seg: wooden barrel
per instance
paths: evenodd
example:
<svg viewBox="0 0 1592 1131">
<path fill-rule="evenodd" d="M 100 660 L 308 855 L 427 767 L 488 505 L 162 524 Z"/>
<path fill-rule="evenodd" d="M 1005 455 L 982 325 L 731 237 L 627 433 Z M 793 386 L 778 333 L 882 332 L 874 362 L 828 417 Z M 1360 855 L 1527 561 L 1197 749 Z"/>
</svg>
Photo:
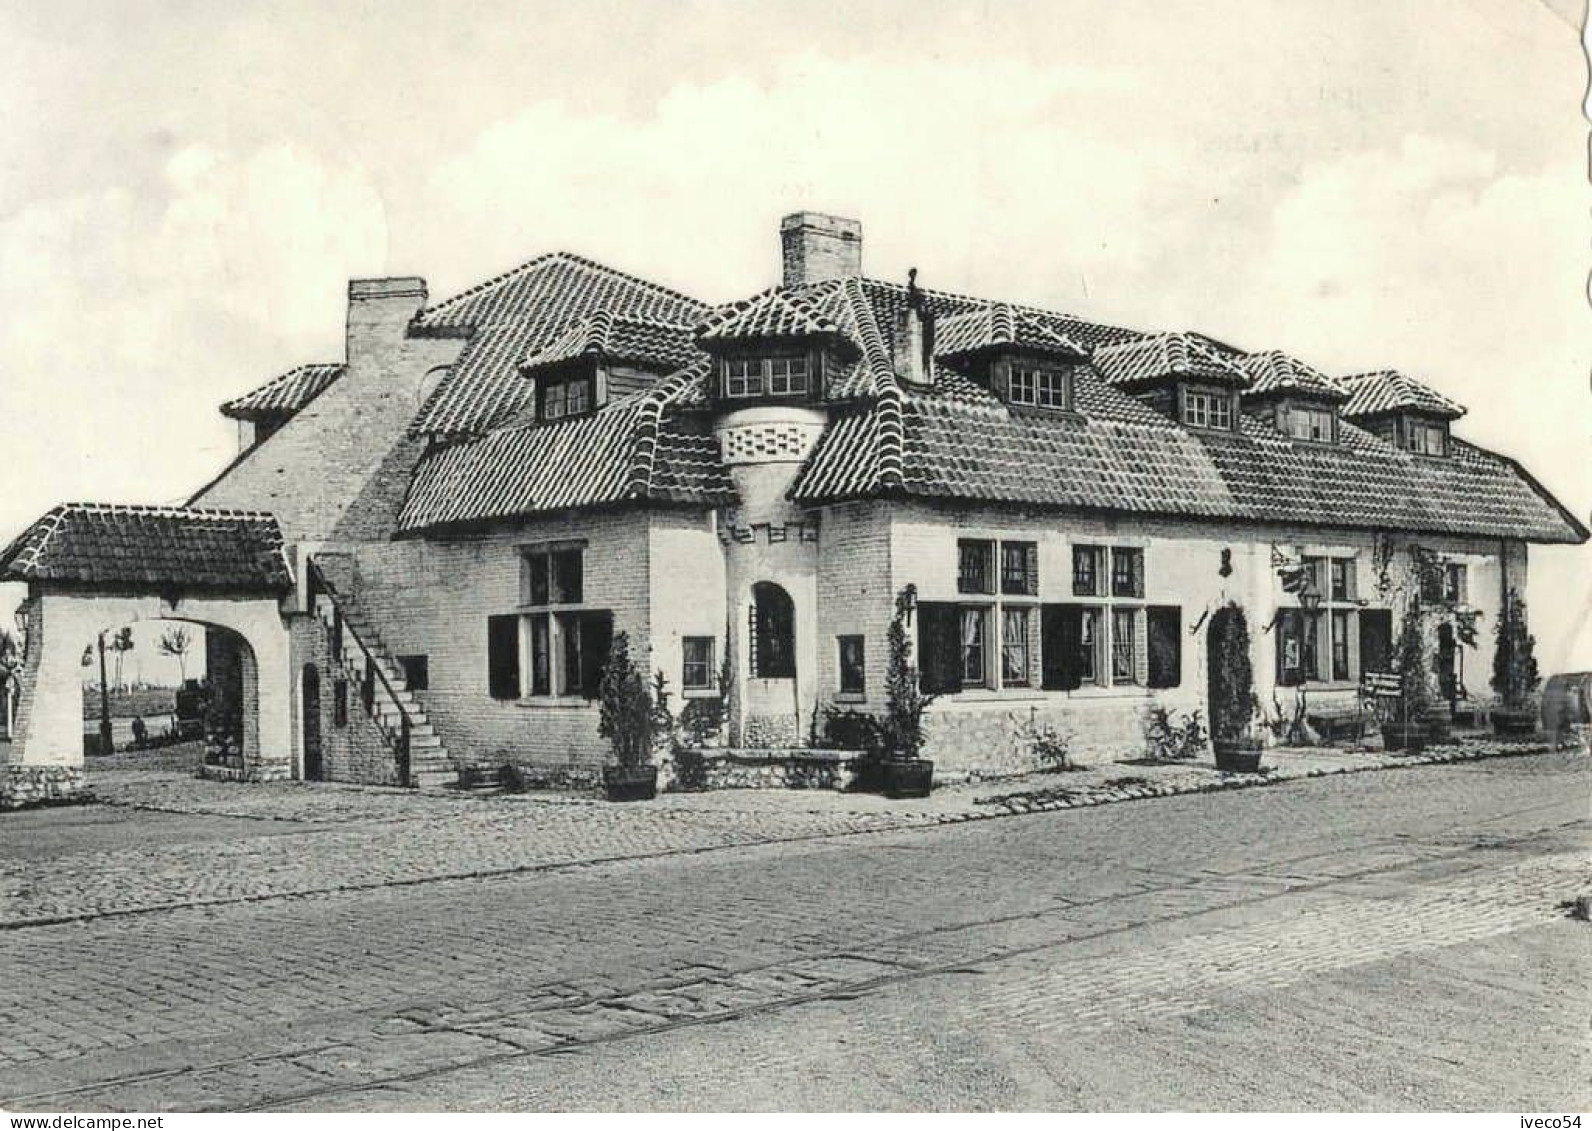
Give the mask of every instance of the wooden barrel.
<svg viewBox="0 0 1592 1131">
<path fill-rule="evenodd" d="M 1542 697 L 1541 710 L 1543 729 L 1557 740 L 1575 726 L 1585 726 L 1592 722 L 1592 671 L 1551 676 L 1545 686 Z"/>
</svg>

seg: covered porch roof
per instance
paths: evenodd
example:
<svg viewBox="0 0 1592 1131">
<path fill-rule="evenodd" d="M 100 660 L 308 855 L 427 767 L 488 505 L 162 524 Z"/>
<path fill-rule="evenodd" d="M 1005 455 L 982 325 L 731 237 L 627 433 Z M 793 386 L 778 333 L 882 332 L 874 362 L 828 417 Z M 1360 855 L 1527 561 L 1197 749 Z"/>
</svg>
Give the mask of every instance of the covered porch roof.
<svg viewBox="0 0 1592 1131">
<path fill-rule="evenodd" d="M 176 507 L 71 503 L 52 508 L 0 553 L 0 580 L 56 583 L 76 587 L 121 587 L 214 591 L 287 592 L 295 584 L 277 520 L 269 513 Z"/>
</svg>

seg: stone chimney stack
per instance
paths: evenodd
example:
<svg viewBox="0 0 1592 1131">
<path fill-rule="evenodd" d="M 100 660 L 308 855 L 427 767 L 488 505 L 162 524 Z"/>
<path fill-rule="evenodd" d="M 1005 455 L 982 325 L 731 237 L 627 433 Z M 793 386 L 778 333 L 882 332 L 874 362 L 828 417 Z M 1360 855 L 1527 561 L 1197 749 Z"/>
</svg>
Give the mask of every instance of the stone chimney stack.
<svg viewBox="0 0 1592 1131">
<path fill-rule="evenodd" d="M 829 280 L 862 276 L 862 229 L 859 221 L 815 212 L 799 212 L 784 216 L 780 228 L 784 287 L 793 287 Z"/>
</svg>

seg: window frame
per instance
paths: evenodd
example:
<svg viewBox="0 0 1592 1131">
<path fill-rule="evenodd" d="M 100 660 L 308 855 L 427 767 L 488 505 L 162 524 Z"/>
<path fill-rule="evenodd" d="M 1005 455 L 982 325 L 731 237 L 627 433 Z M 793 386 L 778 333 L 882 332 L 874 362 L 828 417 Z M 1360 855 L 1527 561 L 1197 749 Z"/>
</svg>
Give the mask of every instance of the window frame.
<svg viewBox="0 0 1592 1131">
<path fill-rule="evenodd" d="M 1296 403 L 1287 406 L 1287 433 L 1291 439 L 1320 443 L 1333 443 L 1336 435 L 1337 412 L 1329 406 Z M 1325 435 L 1316 435 L 1317 425 L 1325 423 Z"/>
<path fill-rule="evenodd" d="M 1078 597 L 1102 598 L 1106 596 L 1104 580 L 1108 570 L 1106 559 L 1106 546 L 1102 544 L 1073 544 L 1072 549 L 1072 596 Z M 1079 587 L 1081 575 L 1079 568 L 1080 562 L 1087 560 L 1091 562 L 1088 572 L 1090 588 L 1086 590 Z"/>
<path fill-rule="evenodd" d="M 963 538 L 957 540 L 957 592 L 964 595 L 993 596 L 996 592 L 996 555 L 997 539 L 986 539 Z M 969 570 L 970 553 L 978 553 L 982 559 L 976 572 Z"/>
<path fill-rule="evenodd" d="M 1449 439 L 1449 426 L 1444 422 L 1407 414 L 1403 419 L 1400 435 L 1402 446 L 1413 454 L 1439 458 L 1448 455 Z"/>
<path fill-rule="evenodd" d="M 991 629 L 993 604 L 960 604 L 959 609 L 959 630 L 960 682 L 963 689 L 974 688 L 994 689 L 991 674 Z M 976 641 L 969 641 L 968 624 L 979 625 Z M 978 658 L 975 666 L 969 662 L 974 655 Z"/>
<path fill-rule="evenodd" d="M 544 423 L 552 423 L 590 414 L 596 407 L 596 383 L 594 374 L 587 372 L 572 373 L 545 373 L 538 379 L 538 419 Z M 574 403 L 576 390 L 580 393 L 578 407 Z M 557 411 L 552 411 L 556 402 Z"/>
<path fill-rule="evenodd" d="M 521 602 L 519 612 L 519 700 L 571 704 L 593 702 L 597 688 L 586 686 L 589 642 L 586 638 L 589 625 L 605 617 L 610 641 L 613 633 L 613 615 L 610 609 L 589 605 L 585 581 L 588 545 L 584 540 L 566 540 L 521 546 Z"/>
<path fill-rule="evenodd" d="M 1228 390 L 1210 386 L 1186 384 L 1182 386 L 1181 407 L 1181 419 L 1186 426 L 1211 430 L 1230 431 L 1234 429 L 1235 416 L 1232 393 Z"/>
<path fill-rule="evenodd" d="M 1364 671 L 1358 640 L 1358 611 L 1364 606 L 1358 597 L 1358 555 L 1322 553 L 1301 555 L 1300 560 L 1321 600 L 1313 611 L 1298 605 L 1279 605 L 1274 631 L 1277 654 L 1275 673 L 1279 686 L 1302 686 L 1353 683 Z M 1288 643 L 1297 634 L 1298 664 L 1291 665 L 1286 662 Z M 1289 673 L 1297 671 L 1298 677 L 1290 679 Z"/>
<path fill-rule="evenodd" d="M 724 357 L 720 364 L 720 393 L 723 400 L 744 401 L 762 398 L 785 399 L 805 399 L 812 395 L 816 375 L 821 372 L 822 366 L 807 351 L 778 351 L 765 354 L 737 354 Z"/>
<path fill-rule="evenodd" d="M 716 637 L 709 635 L 682 635 L 681 640 L 681 692 L 710 691 L 714 689 L 716 672 L 714 660 L 716 649 Z M 692 659 L 691 652 L 694 647 L 699 648 L 706 646 L 703 658 Z M 701 679 L 693 680 L 693 668 L 701 668 Z"/>
<path fill-rule="evenodd" d="M 1060 411 L 1071 411 L 1074 399 L 1073 378 L 1072 371 L 1057 365 L 1027 358 L 1010 358 L 1006 364 L 1007 399 L 1010 404 L 1032 408 Z"/>
<path fill-rule="evenodd" d="M 838 634 L 836 638 L 837 688 L 839 694 L 860 699 L 866 696 L 866 637 L 862 634 Z M 855 663 L 849 662 L 847 654 L 849 645 L 856 648 Z M 854 682 L 847 678 L 855 674 Z"/>
</svg>

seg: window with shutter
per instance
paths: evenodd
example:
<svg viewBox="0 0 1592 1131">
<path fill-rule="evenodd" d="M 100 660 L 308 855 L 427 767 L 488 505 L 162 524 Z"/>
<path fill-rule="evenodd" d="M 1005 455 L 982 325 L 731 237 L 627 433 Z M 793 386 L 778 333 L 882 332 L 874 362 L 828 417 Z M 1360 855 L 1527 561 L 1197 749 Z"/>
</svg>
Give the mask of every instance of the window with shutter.
<svg viewBox="0 0 1592 1131">
<path fill-rule="evenodd" d="M 519 633 L 520 618 L 516 614 L 488 617 L 488 655 L 489 693 L 495 699 L 505 700 L 518 698 L 520 694 Z"/>
<path fill-rule="evenodd" d="M 1148 658 L 1147 685 L 1152 688 L 1171 688 L 1179 686 L 1181 681 L 1181 608 L 1174 606 L 1150 606 L 1147 611 Z"/>
<path fill-rule="evenodd" d="M 1358 613 L 1360 667 L 1362 673 L 1376 672 L 1385 673 L 1391 671 L 1392 639 L 1392 612 L 1386 609 L 1364 609 Z"/>
<path fill-rule="evenodd" d="M 1083 608 L 1074 604 L 1046 604 L 1041 607 L 1041 635 L 1042 687 L 1046 690 L 1073 690 L 1081 685 L 1080 658 L 1082 647 L 1082 630 Z"/>
<path fill-rule="evenodd" d="M 588 699 L 598 698 L 603 671 L 608 659 L 612 637 L 612 614 L 608 610 L 584 612 L 577 614 L 580 644 L 579 683 L 568 688 L 568 693 L 577 693 Z"/>
<path fill-rule="evenodd" d="M 948 694 L 961 690 L 961 624 L 960 607 L 953 603 L 920 602 L 917 609 L 918 635 L 917 659 L 922 690 L 932 694 Z"/>
</svg>

